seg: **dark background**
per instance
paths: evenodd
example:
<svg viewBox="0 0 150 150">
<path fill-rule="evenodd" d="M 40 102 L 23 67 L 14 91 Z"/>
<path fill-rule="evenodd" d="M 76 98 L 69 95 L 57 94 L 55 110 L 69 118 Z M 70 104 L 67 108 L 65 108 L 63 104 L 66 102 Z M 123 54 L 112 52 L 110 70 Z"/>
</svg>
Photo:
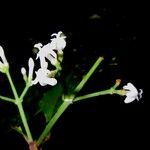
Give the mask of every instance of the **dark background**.
<svg viewBox="0 0 150 150">
<path fill-rule="evenodd" d="M 148 51 L 144 47 L 141 35 L 141 31 L 143 30 L 142 21 L 141 7 L 135 5 L 131 6 L 129 3 L 126 7 L 124 4 L 110 7 L 98 5 L 86 5 L 80 6 L 73 3 L 67 5 L 64 7 L 60 5 L 46 5 L 32 6 L 29 4 L 20 4 L 23 6 L 9 8 L 1 13 L 0 34 L 0 44 L 5 50 L 6 55 L 12 68 L 12 75 L 18 87 L 21 87 L 22 80 L 19 71 L 22 66 L 27 66 L 27 61 L 30 56 L 35 57 L 32 50 L 34 44 L 38 42 L 46 43 L 49 42 L 50 35 L 59 31 L 63 31 L 67 37 L 67 46 L 64 52 L 64 66 L 65 74 L 69 73 L 75 69 L 76 70 L 75 79 L 78 75 L 80 79 L 84 73 L 87 72 L 98 56 L 104 56 L 105 59 L 101 67 L 103 70 L 101 73 L 100 67 L 91 78 L 79 95 L 97 91 L 101 89 L 106 89 L 113 85 L 116 79 L 118 78 L 122 79 L 121 87 L 129 82 L 133 83 L 138 89 L 142 88 L 144 91 L 143 98 L 138 102 L 136 101 L 130 104 L 123 104 L 124 97 L 114 95 L 112 96 L 103 96 L 76 103 L 69 107 L 57 123 L 53 130 L 50 141 L 45 144 L 45 148 L 62 146 L 64 148 L 72 149 L 72 147 L 78 148 L 86 146 L 92 147 L 92 149 L 96 149 L 96 147 L 106 149 L 109 147 L 123 149 L 137 146 L 143 148 L 147 142 L 146 136 L 148 132 L 148 121 L 146 109 L 147 104 L 146 91 L 147 75 L 146 68 L 148 68 L 146 56 Z M 26 147 L 22 139 L 14 133 L 3 130 L 3 127 L 7 128 L 7 119 L 15 110 L 8 103 L 0 102 L 0 121 L 2 144 L 7 143 L 8 147 L 11 145 L 16 149 L 22 149 Z M 0 74 L 0 82 L 3 95 L 9 95 L 6 80 L 2 74 Z M 116 57 L 115 61 L 119 65 L 110 65 L 113 63 L 112 58 Z M 98 17 L 93 18 L 94 15 Z M 21 143 L 19 147 L 18 143 Z"/>
</svg>

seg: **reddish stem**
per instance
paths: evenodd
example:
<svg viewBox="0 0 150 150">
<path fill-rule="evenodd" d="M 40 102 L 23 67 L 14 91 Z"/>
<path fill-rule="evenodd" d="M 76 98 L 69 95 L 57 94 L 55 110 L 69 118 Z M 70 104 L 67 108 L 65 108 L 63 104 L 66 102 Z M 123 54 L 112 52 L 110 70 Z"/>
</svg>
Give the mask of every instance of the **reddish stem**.
<svg viewBox="0 0 150 150">
<path fill-rule="evenodd" d="M 36 142 L 30 142 L 29 145 L 29 150 L 38 150 L 38 146 L 37 146 Z"/>
</svg>

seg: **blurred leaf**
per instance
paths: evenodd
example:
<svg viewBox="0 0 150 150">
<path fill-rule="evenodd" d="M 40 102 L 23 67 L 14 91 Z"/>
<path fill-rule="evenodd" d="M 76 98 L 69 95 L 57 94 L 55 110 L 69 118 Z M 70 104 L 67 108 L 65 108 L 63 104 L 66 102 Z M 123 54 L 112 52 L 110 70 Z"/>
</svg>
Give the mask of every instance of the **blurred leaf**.
<svg viewBox="0 0 150 150">
<path fill-rule="evenodd" d="M 61 98 L 61 96 L 63 92 L 63 88 L 61 84 L 58 84 L 55 86 L 46 93 L 44 95 L 40 101 L 39 102 L 39 106 L 41 111 L 43 112 L 46 119 L 46 122 L 48 122 L 52 117 L 57 110 L 57 109 L 60 105 L 62 103 Z"/>
</svg>

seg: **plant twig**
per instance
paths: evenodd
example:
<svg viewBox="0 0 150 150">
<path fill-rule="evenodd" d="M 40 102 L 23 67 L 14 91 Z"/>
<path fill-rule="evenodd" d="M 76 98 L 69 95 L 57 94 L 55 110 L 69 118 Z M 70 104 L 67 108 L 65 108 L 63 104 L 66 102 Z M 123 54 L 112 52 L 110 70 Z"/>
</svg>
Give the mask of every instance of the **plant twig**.
<svg viewBox="0 0 150 150">
<path fill-rule="evenodd" d="M 33 140 L 29 127 L 29 125 L 28 125 L 24 110 L 22 104 L 22 99 L 20 99 L 18 95 L 15 87 L 10 74 L 9 71 L 10 70 L 7 70 L 6 75 L 8 79 L 13 93 L 15 98 L 15 103 L 18 107 L 19 112 L 21 117 L 22 122 L 24 127 L 29 141 L 32 142 Z"/>
<path fill-rule="evenodd" d="M 97 60 L 86 75 L 85 75 L 81 81 L 75 89 L 74 92 L 76 92 L 72 94 L 70 98 L 69 96 L 69 100 L 67 95 L 65 99 L 65 95 L 63 101 L 63 102 L 60 106 L 55 114 L 46 126 L 44 130 L 37 141 L 37 145 L 39 146 L 43 141 L 50 131 L 58 119 L 68 107 L 73 101 L 74 97 L 75 97 L 76 93 L 80 91 L 91 76 L 99 65 L 104 58 L 103 57 L 99 57 Z"/>
<path fill-rule="evenodd" d="M 101 95 L 114 94 L 123 95 L 123 90 L 116 90 L 112 88 L 109 89 L 101 91 L 88 94 L 81 96 L 76 97 L 73 101 L 74 102 L 87 99 L 90 98 L 96 97 Z"/>
<path fill-rule="evenodd" d="M 83 78 L 76 88 L 75 88 L 74 92 L 75 90 L 75 93 L 80 91 L 88 80 L 97 68 L 104 58 L 103 57 L 99 57 L 97 60 L 88 72 Z"/>
</svg>

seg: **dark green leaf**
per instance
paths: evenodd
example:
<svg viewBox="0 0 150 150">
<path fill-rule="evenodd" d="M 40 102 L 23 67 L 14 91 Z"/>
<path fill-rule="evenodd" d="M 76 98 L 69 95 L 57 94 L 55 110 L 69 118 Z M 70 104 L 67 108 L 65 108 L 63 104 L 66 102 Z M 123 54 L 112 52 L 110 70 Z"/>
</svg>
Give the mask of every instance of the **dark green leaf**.
<svg viewBox="0 0 150 150">
<path fill-rule="evenodd" d="M 46 122 L 48 122 L 52 117 L 56 111 L 57 109 L 60 105 L 62 103 L 61 98 L 63 91 L 63 86 L 62 88 L 61 84 L 58 84 L 55 86 L 46 93 L 44 95 L 40 101 L 39 104 L 40 110 L 43 112 L 46 119 Z"/>
</svg>

